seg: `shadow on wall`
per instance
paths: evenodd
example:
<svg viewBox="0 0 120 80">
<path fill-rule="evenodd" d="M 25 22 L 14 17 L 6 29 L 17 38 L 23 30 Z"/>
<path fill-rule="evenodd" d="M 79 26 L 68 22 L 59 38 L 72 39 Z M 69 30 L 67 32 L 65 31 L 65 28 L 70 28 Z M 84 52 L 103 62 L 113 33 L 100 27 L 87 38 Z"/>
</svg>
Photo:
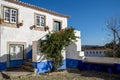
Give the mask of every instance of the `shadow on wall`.
<svg viewBox="0 0 120 80">
<path fill-rule="evenodd" d="M 26 59 L 32 59 L 32 45 L 28 45 L 30 46 L 26 49 Z"/>
<path fill-rule="evenodd" d="M 4 55 L 0 57 L 0 71 L 6 70 L 7 66 L 7 62 L 3 59 L 6 59 L 7 55 Z"/>
<path fill-rule="evenodd" d="M 0 56 L 0 71 L 6 70 L 8 66 L 9 67 L 17 67 L 23 64 L 24 60 L 31 59 L 32 59 L 32 48 L 31 47 L 33 46 L 30 46 L 23 51 L 26 53 L 22 54 L 21 52 L 15 53 L 17 54 L 13 53 L 11 54 L 13 55 L 6 54 L 2 56 Z M 26 58 L 26 59 L 23 58 L 27 57 Z"/>
<path fill-rule="evenodd" d="M 79 60 L 79 52 L 81 51 L 77 51 L 77 45 L 74 43 L 73 43 L 67 47 L 66 48 L 66 66 L 69 68 L 80 68 L 82 65 L 82 60 Z"/>
<path fill-rule="evenodd" d="M 77 59 L 79 59 L 79 55 L 80 51 L 77 51 L 77 45 L 74 43 L 70 44 L 70 45 L 66 47 L 66 58 Z"/>
</svg>

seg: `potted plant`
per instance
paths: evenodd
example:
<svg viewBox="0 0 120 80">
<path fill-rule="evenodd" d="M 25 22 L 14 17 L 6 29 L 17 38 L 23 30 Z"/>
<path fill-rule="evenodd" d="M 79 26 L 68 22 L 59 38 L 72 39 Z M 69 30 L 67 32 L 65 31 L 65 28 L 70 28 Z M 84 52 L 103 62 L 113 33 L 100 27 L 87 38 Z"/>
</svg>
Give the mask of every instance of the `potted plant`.
<svg viewBox="0 0 120 80">
<path fill-rule="evenodd" d="M 19 26 L 23 26 L 23 23 L 19 23 Z"/>
<path fill-rule="evenodd" d="M 45 28 L 45 31 L 50 29 L 49 28 L 47 25 Z"/>
<path fill-rule="evenodd" d="M 17 24 L 18 28 L 21 26 L 23 26 L 23 23 L 19 23 Z"/>
<path fill-rule="evenodd" d="M 0 25 L 2 23 L 3 19 L 0 18 Z"/>
<path fill-rule="evenodd" d="M 36 27 L 36 25 L 31 26 L 35 29 Z"/>
</svg>

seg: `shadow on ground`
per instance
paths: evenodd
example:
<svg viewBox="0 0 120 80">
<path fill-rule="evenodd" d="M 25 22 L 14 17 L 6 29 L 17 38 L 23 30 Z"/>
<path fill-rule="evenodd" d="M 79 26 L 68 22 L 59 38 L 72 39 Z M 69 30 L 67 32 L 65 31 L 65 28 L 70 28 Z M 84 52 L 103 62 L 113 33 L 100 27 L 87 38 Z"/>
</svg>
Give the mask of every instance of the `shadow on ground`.
<svg viewBox="0 0 120 80">
<path fill-rule="evenodd" d="M 13 77 L 24 76 L 33 74 L 33 72 L 30 72 L 20 67 L 12 67 L 14 68 L 9 68 L 5 71 L 1 72 L 4 79 L 9 79 Z"/>
<path fill-rule="evenodd" d="M 120 74 L 112 74 L 103 72 L 89 71 L 81 70 L 70 68 L 68 68 L 67 71 L 69 73 L 79 74 L 80 76 L 89 77 L 99 78 L 103 80 L 120 80 Z"/>
</svg>

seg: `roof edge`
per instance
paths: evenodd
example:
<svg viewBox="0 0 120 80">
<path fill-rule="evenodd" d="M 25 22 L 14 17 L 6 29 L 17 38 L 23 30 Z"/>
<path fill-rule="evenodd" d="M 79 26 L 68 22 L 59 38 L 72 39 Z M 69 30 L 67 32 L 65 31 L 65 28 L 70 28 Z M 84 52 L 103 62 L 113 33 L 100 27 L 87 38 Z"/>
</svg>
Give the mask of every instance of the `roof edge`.
<svg viewBox="0 0 120 80">
<path fill-rule="evenodd" d="M 62 17 L 69 18 L 70 16 L 58 13 L 59 12 L 55 12 L 44 8 L 42 8 L 38 6 L 37 6 L 27 3 L 21 1 L 15 0 L 3 0 L 9 2 L 23 6 L 31 8 L 37 10 L 48 13 L 54 15 Z"/>
</svg>

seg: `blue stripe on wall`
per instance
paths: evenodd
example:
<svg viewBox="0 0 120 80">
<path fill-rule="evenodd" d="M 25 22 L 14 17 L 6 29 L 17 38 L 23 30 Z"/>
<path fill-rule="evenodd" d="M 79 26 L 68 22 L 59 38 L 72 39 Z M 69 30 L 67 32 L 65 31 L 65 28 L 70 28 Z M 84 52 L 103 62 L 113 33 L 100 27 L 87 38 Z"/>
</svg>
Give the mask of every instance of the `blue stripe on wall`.
<svg viewBox="0 0 120 80">
<path fill-rule="evenodd" d="M 45 61 L 43 62 L 34 62 L 34 65 L 37 70 L 37 73 L 42 73 L 50 71 L 52 68 L 52 61 Z"/>
<path fill-rule="evenodd" d="M 6 70 L 7 66 L 7 63 L 5 62 L 0 62 L 0 71 Z"/>
<path fill-rule="evenodd" d="M 82 60 L 79 60 L 67 58 L 66 61 L 66 66 L 69 68 L 76 68 L 81 69 L 83 65 L 83 64 Z"/>
<path fill-rule="evenodd" d="M 9 63 L 9 67 L 17 67 L 23 64 L 24 60 L 11 60 Z"/>
<path fill-rule="evenodd" d="M 66 70 L 66 60 L 63 60 L 62 64 L 63 65 L 59 67 L 58 70 Z"/>
<path fill-rule="evenodd" d="M 59 66 L 61 67 L 57 69 L 59 70 L 69 68 L 77 68 L 83 70 L 92 70 L 96 71 L 103 72 L 113 73 L 120 74 L 120 64 L 114 63 L 116 64 L 111 65 L 107 64 L 91 63 L 87 63 L 82 61 L 83 60 L 77 60 L 68 58 L 64 60 L 62 66 Z M 49 71 L 53 68 L 52 63 L 52 61 L 46 61 L 44 62 L 34 62 L 33 64 L 36 69 L 37 69 L 37 73 L 44 73 Z M 22 60 L 13 60 L 11 61 L 10 62 L 10 67 L 16 67 L 22 65 L 24 61 Z M 0 71 L 2 71 L 6 69 L 7 67 L 7 62 L 0 62 Z"/>
<path fill-rule="evenodd" d="M 37 73 L 44 73 L 49 71 L 52 70 L 53 67 L 52 64 L 54 62 L 50 61 L 45 61 L 43 62 L 34 62 L 33 64 L 36 69 L 37 69 Z M 63 69 L 61 70 L 66 69 L 66 60 L 64 60 L 62 66 L 61 66 L 57 69 L 59 70 Z"/>
<path fill-rule="evenodd" d="M 116 68 L 119 72 L 120 70 L 120 64 L 114 64 L 116 65 Z"/>
<path fill-rule="evenodd" d="M 26 53 L 26 58 L 28 59 L 32 59 L 32 48 L 30 51 Z"/>
<path fill-rule="evenodd" d="M 66 60 L 66 64 L 67 68 L 77 68 L 81 70 L 90 70 L 102 72 L 115 73 L 120 73 L 120 64 L 112 64 L 114 65 L 106 64 L 92 63 L 88 63 L 81 61 L 83 60 L 78 60 L 67 58 Z"/>
<path fill-rule="evenodd" d="M 120 67 L 120 64 L 106 64 L 92 63 L 85 63 L 84 61 L 82 69 L 85 70 L 90 70 L 102 72 L 115 73 L 120 73 L 120 69 L 119 71 Z"/>
</svg>

